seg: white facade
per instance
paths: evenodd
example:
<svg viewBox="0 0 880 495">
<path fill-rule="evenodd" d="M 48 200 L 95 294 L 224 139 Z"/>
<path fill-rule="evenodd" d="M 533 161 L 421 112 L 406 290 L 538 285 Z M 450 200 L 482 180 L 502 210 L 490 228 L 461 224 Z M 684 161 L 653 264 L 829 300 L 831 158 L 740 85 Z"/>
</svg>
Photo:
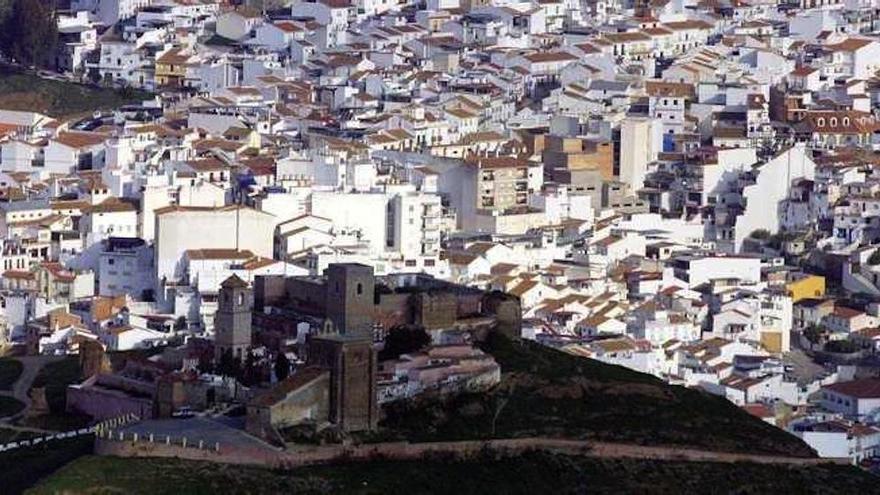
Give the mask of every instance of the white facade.
<svg viewBox="0 0 880 495">
<path fill-rule="evenodd" d="M 158 281 L 177 281 L 184 275 L 180 264 L 184 251 L 192 249 L 231 249 L 248 250 L 258 256 L 271 258 L 273 253 L 274 216 L 248 208 L 233 206 L 217 208 L 173 207 L 157 212 L 155 243 L 156 276 Z"/>
</svg>

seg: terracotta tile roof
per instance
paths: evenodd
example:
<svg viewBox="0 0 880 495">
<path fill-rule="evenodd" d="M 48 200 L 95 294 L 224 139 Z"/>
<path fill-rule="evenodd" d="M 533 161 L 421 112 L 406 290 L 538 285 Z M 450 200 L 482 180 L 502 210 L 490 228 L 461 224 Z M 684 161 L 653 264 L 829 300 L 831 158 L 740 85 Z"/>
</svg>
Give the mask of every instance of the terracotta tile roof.
<svg viewBox="0 0 880 495">
<path fill-rule="evenodd" d="M 64 282 L 73 282 L 76 277 L 75 273 L 63 267 L 60 263 L 54 262 L 45 262 L 40 264 L 40 267 L 46 269 L 56 280 Z"/>
<path fill-rule="evenodd" d="M 274 158 L 268 157 L 256 157 L 240 160 L 241 165 L 242 165 L 251 171 L 253 175 L 262 176 L 274 176 L 276 169 L 276 162 Z"/>
<path fill-rule="evenodd" d="M 642 32 L 634 31 L 633 32 L 609 33 L 604 34 L 605 39 L 617 44 L 633 42 L 639 42 L 650 41 L 651 37 L 647 34 Z"/>
<path fill-rule="evenodd" d="M 182 65 L 187 63 L 192 57 L 191 55 L 184 52 L 182 48 L 172 48 L 166 52 L 156 60 L 156 63 L 171 65 Z"/>
<path fill-rule="evenodd" d="M 273 265 L 279 261 L 273 259 L 260 257 L 255 257 L 246 261 L 241 265 L 243 269 L 251 271 Z"/>
<path fill-rule="evenodd" d="M 843 306 L 838 306 L 834 308 L 832 314 L 836 317 L 846 319 L 851 319 L 865 314 L 861 311 L 857 310 Z"/>
<path fill-rule="evenodd" d="M 119 198 L 111 197 L 96 205 L 86 207 L 84 211 L 94 214 L 99 213 L 128 212 L 136 212 L 139 208 L 130 201 L 124 200 Z"/>
<path fill-rule="evenodd" d="M 525 55 L 525 57 L 529 62 L 536 63 L 557 62 L 572 61 L 577 60 L 578 57 L 566 52 L 540 52 Z"/>
<path fill-rule="evenodd" d="M 665 23 L 662 26 L 675 31 L 680 30 L 711 29 L 713 25 L 703 21 L 697 20 L 688 20 L 684 21 L 669 22 Z"/>
<path fill-rule="evenodd" d="M 769 418 L 775 416 L 771 410 L 765 404 L 757 403 L 753 403 L 751 404 L 746 404 L 742 406 L 742 409 L 754 416 L 760 418 Z"/>
<path fill-rule="evenodd" d="M 274 23 L 274 26 L 280 29 L 285 32 L 290 33 L 300 32 L 304 30 L 298 26 L 294 22 L 288 21 L 280 21 Z"/>
<path fill-rule="evenodd" d="M 476 260 L 478 256 L 472 254 L 464 253 L 450 253 L 446 255 L 446 257 L 450 264 L 459 265 L 468 265 Z"/>
<path fill-rule="evenodd" d="M 3 272 L 2 277 L 6 279 L 23 280 L 34 280 L 35 276 L 32 272 L 20 270 L 8 270 Z"/>
<path fill-rule="evenodd" d="M 60 132 L 53 140 L 68 147 L 79 148 L 101 145 L 108 137 L 104 134 L 78 131 L 74 132 Z"/>
<path fill-rule="evenodd" d="M 875 42 L 874 40 L 859 38 L 850 38 L 838 43 L 829 45 L 825 45 L 825 48 L 832 51 L 855 51 L 867 46 Z"/>
<path fill-rule="evenodd" d="M 526 280 L 521 282 L 516 286 L 508 291 L 512 295 L 520 297 L 535 287 L 539 284 L 539 282 L 530 280 Z"/>
<path fill-rule="evenodd" d="M 695 89 L 692 84 L 663 81 L 646 81 L 645 86 L 646 93 L 651 96 L 662 96 L 695 98 Z"/>
<path fill-rule="evenodd" d="M 832 391 L 839 394 L 857 398 L 880 398 L 880 379 L 876 378 L 863 379 L 836 383 L 825 386 L 824 389 Z"/>
<path fill-rule="evenodd" d="M 328 374 L 329 372 L 317 367 L 307 367 L 296 372 L 295 374 L 276 384 L 273 388 L 258 395 L 251 401 L 250 405 L 260 407 L 270 407 L 286 399 L 289 394 L 304 386 L 305 386 Z"/>
</svg>

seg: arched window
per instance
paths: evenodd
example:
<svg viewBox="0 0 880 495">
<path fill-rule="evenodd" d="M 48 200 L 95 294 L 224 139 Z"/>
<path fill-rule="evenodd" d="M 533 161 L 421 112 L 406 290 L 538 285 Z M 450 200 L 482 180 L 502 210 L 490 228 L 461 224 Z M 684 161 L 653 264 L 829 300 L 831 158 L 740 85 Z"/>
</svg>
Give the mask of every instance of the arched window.
<svg viewBox="0 0 880 495">
<path fill-rule="evenodd" d="M 850 121 L 849 117 L 843 117 L 842 121 L 842 125 L 845 127 L 849 126 L 850 125 Z"/>
<path fill-rule="evenodd" d="M 242 292 L 238 294 L 238 305 L 240 306 L 244 305 L 245 299 L 245 294 Z"/>
<path fill-rule="evenodd" d="M 824 118 L 818 118 L 816 121 L 817 126 L 819 127 L 823 127 L 825 126 L 825 122 Z"/>
<path fill-rule="evenodd" d="M 835 117 L 831 117 L 830 120 L 830 126 L 832 127 L 836 127 L 837 125 L 837 118 Z"/>
<path fill-rule="evenodd" d="M 363 287 L 362 283 L 358 283 L 356 287 L 356 289 L 357 295 L 361 295 L 363 292 Z"/>
</svg>

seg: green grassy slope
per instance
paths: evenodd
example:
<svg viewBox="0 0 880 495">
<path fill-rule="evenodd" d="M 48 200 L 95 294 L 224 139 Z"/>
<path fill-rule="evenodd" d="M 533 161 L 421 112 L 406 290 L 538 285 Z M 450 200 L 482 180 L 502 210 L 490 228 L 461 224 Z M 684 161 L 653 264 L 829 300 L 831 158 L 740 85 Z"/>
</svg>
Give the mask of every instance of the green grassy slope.
<svg viewBox="0 0 880 495">
<path fill-rule="evenodd" d="M 54 440 L 31 447 L 22 448 L 5 452 L 0 452 L 0 493 L 9 494 L 17 494 L 32 486 L 42 479 L 74 460 L 92 452 L 94 439 L 91 435 L 61 440 Z"/>
<path fill-rule="evenodd" d="M 649 375 L 575 356 L 531 342 L 511 340 L 494 334 L 482 347 L 502 365 L 502 383 L 489 393 L 460 395 L 444 401 L 429 399 L 397 404 L 387 408 L 380 438 L 404 438 L 416 441 L 543 436 L 589 439 L 650 445 L 678 445 L 722 451 L 811 457 L 813 451 L 799 439 L 746 413 L 725 399 L 695 390 L 669 385 Z"/>
<path fill-rule="evenodd" d="M 139 102 L 151 98 L 150 94 L 142 91 L 126 89 L 121 91 L 112 89 L 61 81 L 44 79 L 8 66 L 0 65 L 0 109 L 40 112 L 56 118 L 64 119 L 85 116 L 97 110 L 109 110 L 125 105 Z"/>
<path fill-rule="evenodd" d="M 0 361 L 0 390 L 11 390 L 23 371 L 23 366 L 21 362 L 14 359 L 6 358 L 2 358 Z"/>
<path fill-rule="evenodd" d="M 499 459 L 487 457 L 465 461 L 429 460 L 417 462 L 398 462 L 378 461 L 361 464 L 304 468 L 289 472 L 170 459 L 130 459 L 88 456 L 75 461 L 46 479 L 28 493 L 35 495 L 64 493 L 199 494 L 233 493 L 360 494 L 520 494 L 560 494 L 573 493 L 612 494 L 630 493 L 651 494 L 694 493 L 755 494 L 760 493 L 837 494 L 870 493 L 876 489 L 878 478 L 852 467 L 826 465 L 799 469 L 765 465 L 601 460 L 530 452 L 520 457 Z"/>
</svg>

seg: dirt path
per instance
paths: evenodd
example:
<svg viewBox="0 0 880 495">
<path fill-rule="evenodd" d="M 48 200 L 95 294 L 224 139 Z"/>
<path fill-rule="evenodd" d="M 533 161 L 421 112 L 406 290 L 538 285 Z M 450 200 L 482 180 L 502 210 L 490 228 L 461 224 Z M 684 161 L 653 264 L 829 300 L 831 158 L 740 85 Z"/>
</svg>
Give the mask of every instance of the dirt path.
<svg viewBox="0 0 880 495">
<path fill-rule="evenodd" d="M 850 464 L 849 459 L 809 458 L 805 458 L 771 455 L 718 452 L 678 447 L 654 447 L 603 442 L 590 443 L 592 449 L 585 455 L 600 458 L 621 458 L 667 460 L 677 460 L 693 462 L 716 462 L 729 463 L 746 462 L 762 464 L 774 464 L 804 466 L 832 463 L 839 464 Z"/>
<path fill-rule="evenodd" d="M 21 374 L 13 386 L 12 391 L 0 391 L 0 395 L 12 397 L 25 404 L 25 407 L 17 414 L 3 418 L 0 418 L 0 422 L 10 422 L 15 420 L 24 415 L 29 409 L 31 405 L 31 400 L 28 393 L 34 381 L 42 367 L 51 362 L 57 361 L 63 358 L 63 356 L 26 356 L 14 358 L 23 364 L 23 369 Z"/>
<path fill-rule="evenodd" d="M 608 459 L 632 459 L 689 462 L 748 463 L 800 466 L 827 464 L 850 464 L 849 459 L 804 458 L 770 455 L 719 452 L 671 446 L 657 446 L 649 447 L 629 444 L 546 438 L 503 439 L 483 441 L 412 443 L 403 442 L 368 444 L 353 446 L 299 446 L 280 452 L 269 449 L 253 449 L 220 442 L 217 449 L 198 449 L 181 445 L 180 438 L 171 439 L 170 445 L 164 442 L 148 443 L 141 434 L 138 441 L 101 438 L 96 439 L 96 453 L 103 455 L 113 455 L 125 457 L 176 457 L 222 463 L 252 465 L 274 468 L 289 469 L 310 465 L 371 461 L 376 459 L 395 460 L 419 460 L 440 454 L 460 458 L 468 458 L 489 450 L 504 456 L 514 456 L 537 450 L 561 454 Z"/>
</svg>

